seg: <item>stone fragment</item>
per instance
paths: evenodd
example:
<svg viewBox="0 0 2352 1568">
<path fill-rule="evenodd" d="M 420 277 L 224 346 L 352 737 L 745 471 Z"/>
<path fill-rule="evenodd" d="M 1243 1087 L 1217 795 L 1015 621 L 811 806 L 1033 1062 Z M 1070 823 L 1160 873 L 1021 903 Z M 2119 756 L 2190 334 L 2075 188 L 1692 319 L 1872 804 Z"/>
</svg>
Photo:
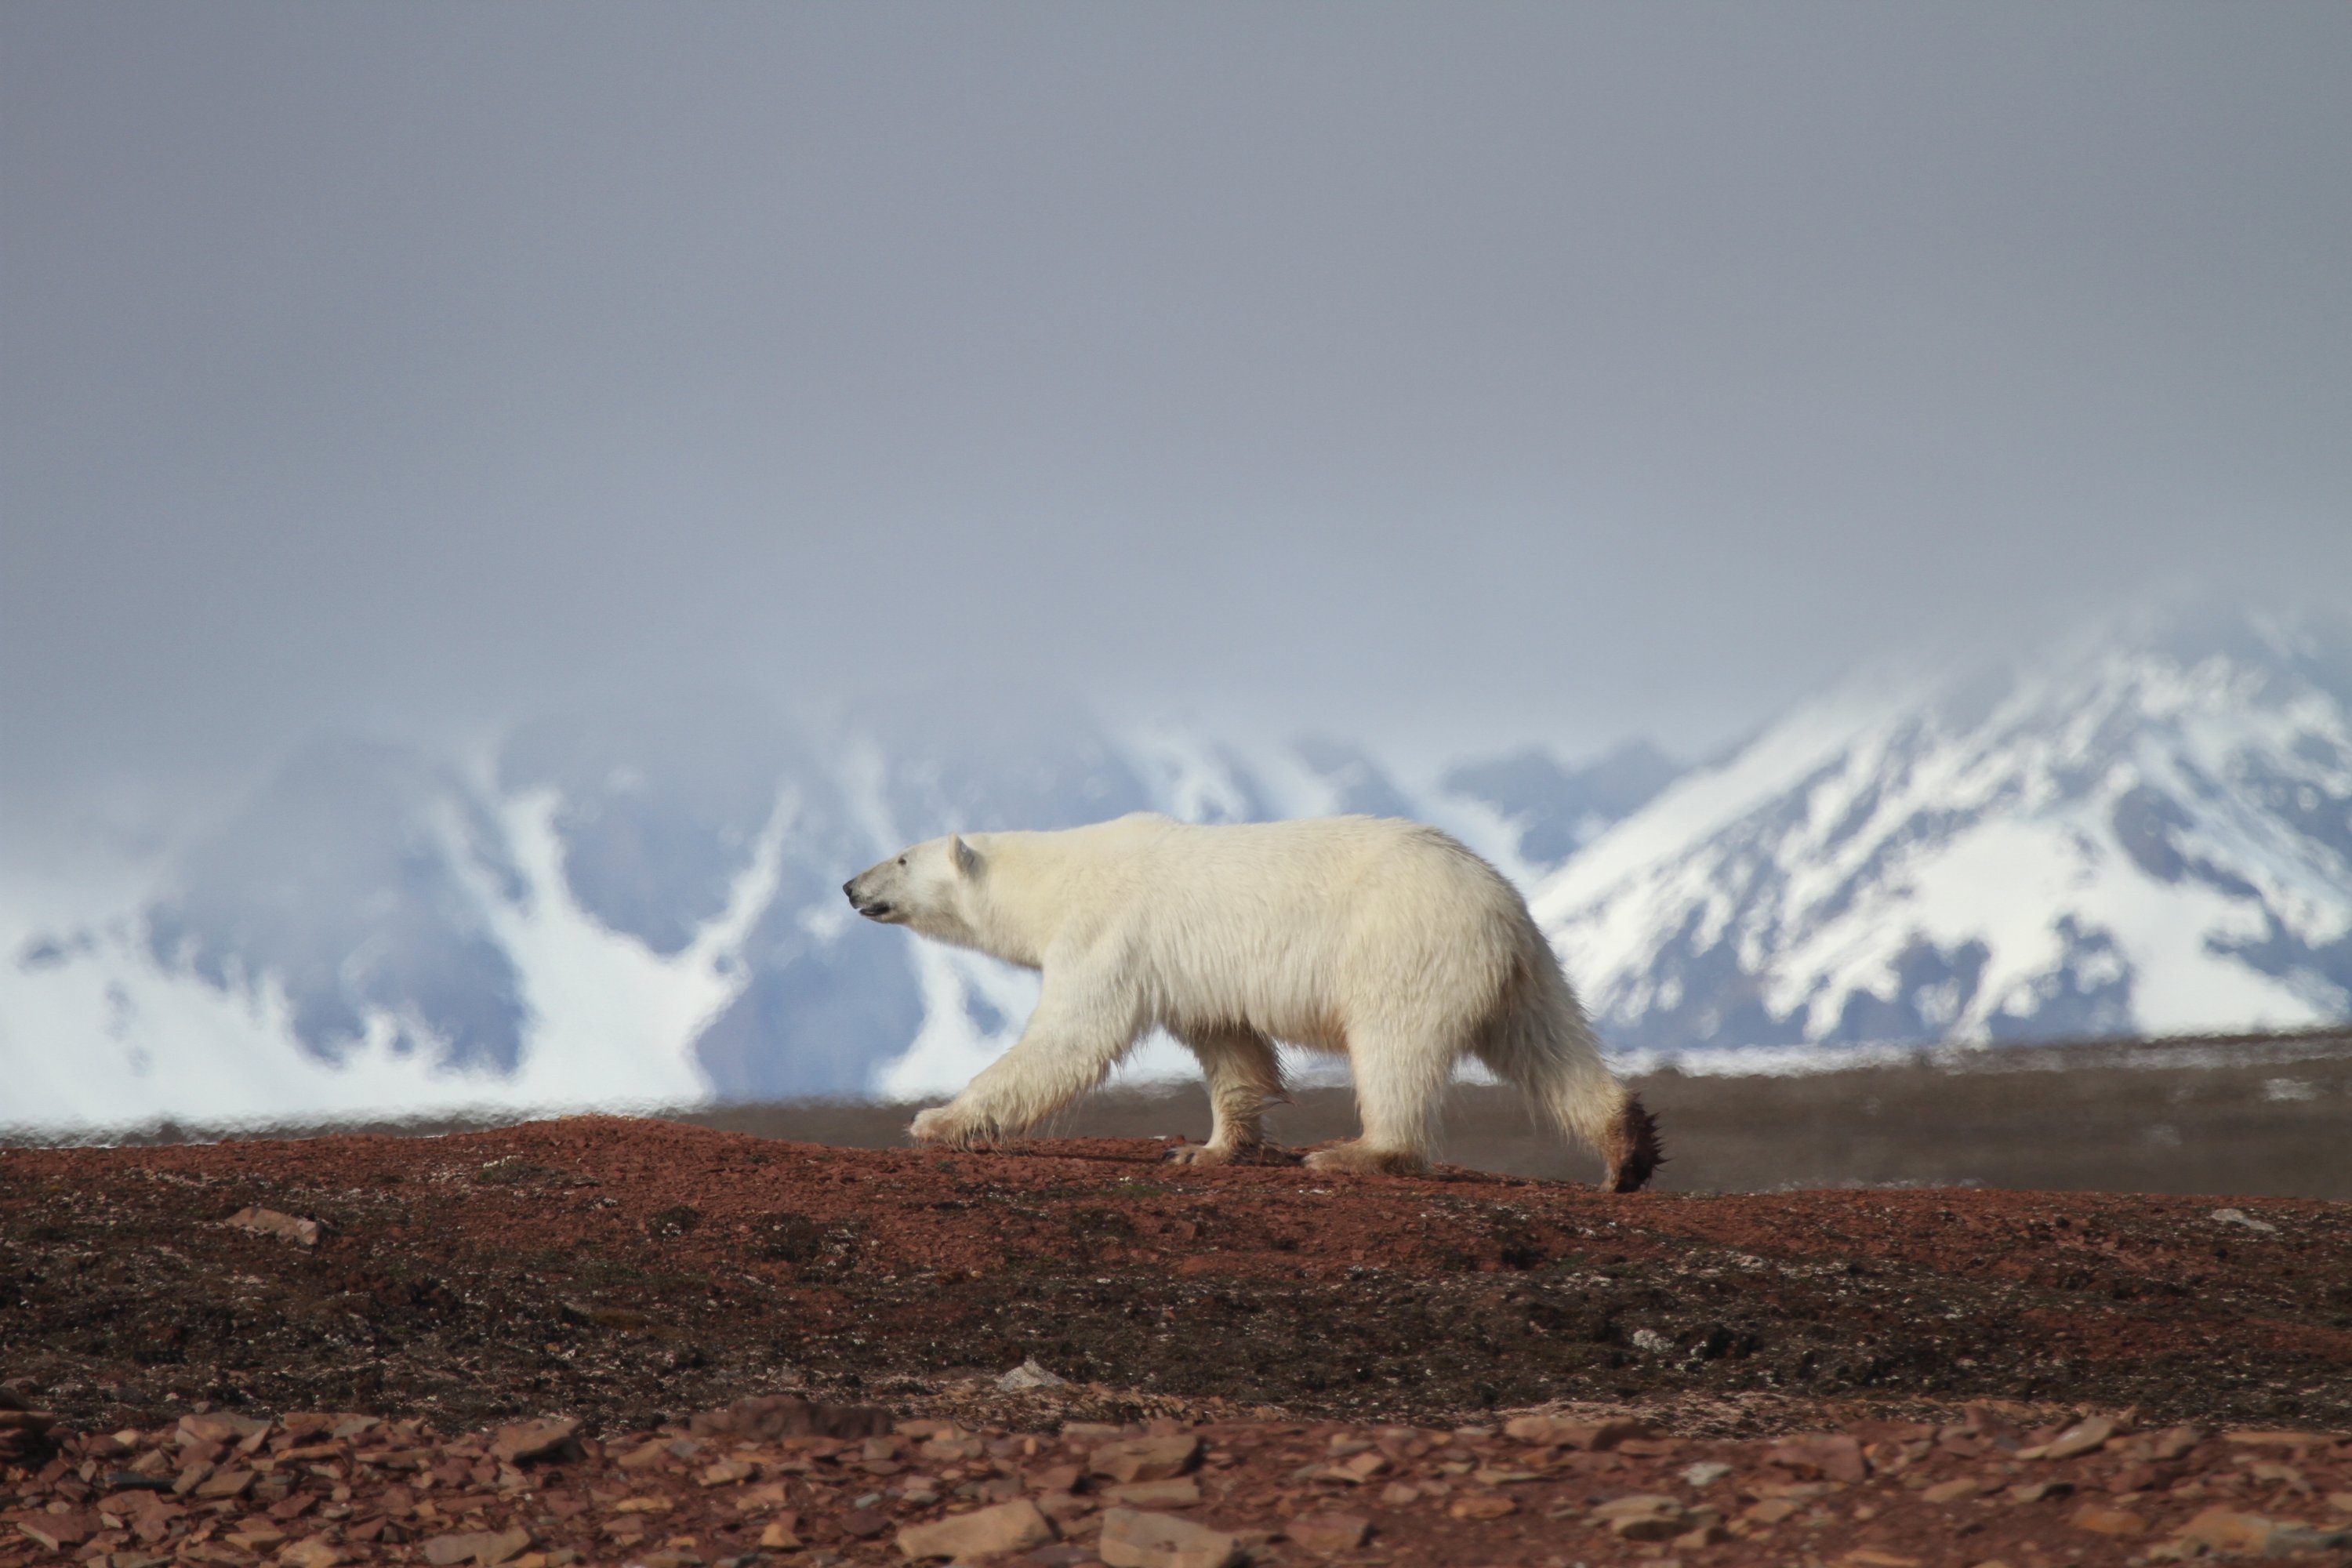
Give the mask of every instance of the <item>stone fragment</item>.
<svg viewBox="0 0 2352 1568">
<path fill-rule="evenodd" d="M 1122 1483 L 1164 1479 L 1181 1475 L 1196 1465 L 1203 1447 L 1198 1436 L 1138 1437 L 1108 1444 L 1095 1449 L 1089 1457 L 1090 1471 Z"/>
<path fill-rule="evenodd" d="M 2273 1522 L 2263 1516 L 2242 1512 L 2222 1506 L 2214 1506 L 2200 1512 L 2177 1530 L 2175 1538 L 2219 1552 L 2250 1554 L 2265 1551 L 2271 1536 Z"/>
<path fill-rule="evenodd" d="M 2294 1466 L 2274 1461 L 2258 1461 L 2246 1466 L 2245 1474 L 2252 1479 L 2280 1483 L 2294 1492 L 2306 1496 L 2312 1493 L 2313 1489 L 2305 1472 Z"/>
<path fill-rule="evenodd" d="M 1763 1525 L 1776 1524 L 1791 1517 L 1798 1511 L 1799 1504 L 1786 1498 L 1774 1498 L 1759 1500 L 1742 1510 L 1741 1517 L 1753 1523 Z"/>
<path fill-rule="evenodd" d="M 1858 1483 L 1867 1478 L 1868 1466 L 1856 1437 L 1842 1433 L 1803 1435 L 1783 1440 L 1766 1452 L 1766 1461 L 1805 1476 L 1820 1476 L 1841 1482 Z"/>
<path fill-rule="evenodd" d="M 278 1552 L 277 1561 L 286 1568 L 335 1568 L 348 1560 L 337 1546 L 320 1535 L 289 1543 Z"/>
<path fill-rule="evenodd" d="M 97 1520 L 88 1515 L 68 1512 L 64 1514 L 47 1514 L 17 1521 L 17 1529 L 49 1552 L 58 1552 L 88 1540 L 99 1528 Z"/>
<path fill-rule="evenodd" d="M 1025 1483 L 1030 1489 L 1045 1492 L 1057 1491 L 1076 1492 L 1086 1482 L 1086 1469 L 1076 1464 L 1056 1464 L 1029 1471 L 1024 1478 Z"/>
<path fill-rule="evenodd" d="M 1980 1485 L 1974 1478 L 1960 1478 L 1927 1488 L 1920 1494 L 1923 1500 L 1935 1504 L 1945 1504 L 1969 1500 L 1980 1494 Z"/>
<path fill-rule="evenodd" d="M 1597 1521 L 1608 1522 L 1622 1519 L 1676 1514 L 1685 1511 L 1679 1500 L 1665 1494 L 1633 1494 L 1608 1500 L 1592 1508 L 1591 1517 Z"/>
<path fill-rule="evenodd" d="M 1541 1447 L 1569 1447 L 1590 1451 L 1612 1450 L 1628 1439 L 1649 1436 L 1652 1428 L 1643 1422 L 1627 1419 L 1612 1419 L 1596 1423 L 1579 1423 L 1549 1416 L 1521 1416 L 1506 1423 L 1505 1435 L 1517 1441 Z"/>
<path fill-rule="evenodd" d="M 2008 1496 L 2021 1503 L 2030 1503 L 2069 1495 L 2074 1489 L 2070 1481 L 2037 1481 L 2011 1486 L 2008 1489 Z"/>
<path fill-rule="evenodd" d="M 1731 1473 L 1733 1467 L 1721 1462 L 1704 1461 L 1690 1465 L 1681 1472 L 1684 1482 L 1696 1489 L 1703 1489 Z"/>
<path fill-rule="evenodd" d="M 1242 1559 L 1241 1542 L 1233 1535 L 1170 1515 L 1114 1508 L 1106 1513 L 1096 1550 L 1108 1568 L 1229 1568 Z"/>
<path fill-rule="evenodd" d="M 699 1484 L 706 1489 L 738 1484 L 749 1479 L 757 1473 L 757 1466 L 742 1459 L 729 1459 L 716 1462 L 703 1469 L 697 1478 Z"/>
<path fill-rule="evenodd" d="M 2352 1547 L 2352 1528 L 2329 1529 L 2296 1521 L 2287 1521 L 2273 1524 L 2266 1549 L 2271 1555 L 2296 1555 L 2323 1551 L 2341 1551 Z"/>
<path fill-rule="evenodd" d="M 1349 1485 L 1360 1485 L 1384 1474 L 1392 1468 L 1387 1457 L 1376 1451 L 1365 1451 L 1354 1454 L 1323 1468 L 1320 1474 L 1323 1479 L 1336 1479 Z"/>
<path fill-rule="evenodd" d="M 2115 1423 L 2105 1417 L 2093 1417 L 2070 1426 L 2039 1448 L 2020 1451 L 2020 1458 L 2037 1458 L 2047 1460 L 2063 1460 L 2098 1449 L 2116 1434 Z"/>
<path fill-rule="evenodd" d="M 1114 1484 L 1106 1488 L 1103 1496 L 1108 1502 L 1131 1508 L 1177 1508 L 1192 1506 L 1201 1501 L 1202 1494 L 1197 1481 L 1189 1477 L 1164 1480 Z"/>
<path fill-rule="evenodd" d="M 983 1454 L 983 1445 L 979 1437 L 958 1434 L 951 1430 L 946 1433 L 935 1435 L 923 1443 L 919 1450 L 921 1457 L 929 1461 L 942 1464 L 979 1459 Z"/>
<path fill-rule="evenodd" d="M 575 1436 L 580 1424 L 576 1418 L 553 1416 L 499 1427 L 489 1448 L 489 1457 L 500 1462 L 519 1465 L 551 1459 L 575 1460 L 583 1456 Z"/>
<path fill-rule="evenodd" d="M 256 1206 L 247 1206 L 229 1217 L 227 1224 L 254 1233 L 279 1237 L 307 1247 L 315 1247 L 320 1238 L 321 1228 L 318 1221 Z"/>
<path fill-rule="evenodd" d="M 1540 1472 L 1517 1469 L 1483 1467 L 1473 1472 L 1471 1479 L 1479 1484 L 1491 1487 L 1522 1484 L 1545 1479 Z"/>
<path fill-rule="evenodd" d="M 2097 1504 L 2084 1504 L 2071 1516 L 2071 1521 L 2078 1528 L 2106 1535 L 2134 1535 L 2145 1532 L 2148 1528 L 2147 1519 L 2128 1510 Z"/>
<path fill-rule="evenodd" d="M 872 1539 L 884 1533 L 890 1529 L 890 1521 L 870 1507 L 854 1507 L 836 1522 L 844 1532 L 856 1539 Z"/>
<path fill-rule="evenodd" d="M 1729 1531 L 1718 1522 L 1706 1521 L 1684 1533 L 1672 1538 L 1669 1544 L 1678 1549 L 1696 1550 L 1721 1543 L 1732 1538 Z"/>
<path fill-rule="evenodd" d="M 1013 1554 L 1053 1541 L 1053 1527 L 1035 1506 L 1025 1500 L 1018 1500 L 929 1522 L 901 1527 L 895 1541 L 899 1550 L 909 1559 L 944 1558 L 958 1559 Z"/>
<path fill-rule="evenodd" d="M 531 1546 L 530 1531 L 520 1526 L 506 1531 L 488 1533 L 477 1552 L 476 1562 L 488 1568 L 515 1560 Z"/>
<path fill-rule="evenodd" d="M 2151 1443 L 2150 1457 L 2160 1463 L 2184 1458 L 2194 1449 L 2201 1439 L 2201 1434 L 2194 1427 L 2183 1426 L 2174 1427 L 2158 1435 Z"/>
<path fill-rule="evenodd" d="M 788 1500 L 786 1485 L 779 1480 L 747 1487 L 732 1498 L 733 1504 L 740 1511 L 747 1513 L 782 1508 Z"/>
<path fill-rule="evenodd" d="M 26 1408 L 22 1400 L 14 1394 L 0 1389 L 0 1464 L 31 1464 L 46 1454 L 50 1445 L 47 1435 L 56 1422 L 55 1413 Z"/>
<path fill-rule="evenodd" d="M 1360 1548 L 1370 1533 L 1371 1522 L 1361 1516 L 1341 1513 L 1320 1513 L 1302 1516 L 1287 1521 L 1283 1530 L 1287 1539 L 1306 1551 L 1327 1555 Z"/>
<path fill-rule="evenodd" d="M 734 1436 L 761 1440 L 798 1436 L 857 1438 L 888 1435 L 893 1423 L 888 1413 L 877 1406 L 832 1405 L 791 1395 L 760 1395 L 739 1400 L 725 1407 L 698 1413 L 688 1419 L 688 1433 L 697 1437 Z"/>
<path fill-rule="evenodd" d="M 213 1500 L 240 1498 L 250 1487 L 255 1478 L 255 1472 L 248 1470 L 219 1470 L 201 1480 L 193 1488 L 193 1495 L 201 1500 Z"/>
<path fill-rule="evenodd" d="M 654 1495 L 641 1495 L 625 1499 L 613 1505 L 611 1511 L 615 1514 L 661 1514 L 672 1511 L 676 1506 L 673 1500 L 667 1497 Z"/>
<path fill-rule="evenodd" d="M 1857 1548 L 1845 1552 L 1834 1560 L 1840 1568 L 1923 1568 L 1923 1559 L 1867 1548 Z"/>
<path fill-rule="evenodd" d="M 217 1412 L 183 1416 L 175 1428 L 175 1439 L 185 1447 L 203 1443 L 214 1443 L 224 1447 L 239 1446 L 248 1452 L 258 1447 L 258 1440 L 268 1437 L 271 1424 L 268 1421 Z"/>
<path fill-rule="evenodd" d="M 1449 1504 L 1447 1511 L 1451 1518 L 1469 1521 L 1499 1519 L 1517 1512 L 1519 1505 L 1510 1495 L 1496 1490 L 1466 1495 L 1454 1500 Z"/>
<path fill-rule="evenodd" d="M 997 1379 L 997 1387 L 1006 1391 L 1016 1391 L 1067 1385 L 1067 1381 L 1043 1366 L 1033 1356 Z"/>
<path fill-rule="evenodd" d="M 1632 1456 L 1649 1458 L 1670 1457 L 1678 1451 L 1682 1446 L 1678 1440 L 1668 1437 L 1627 1437 L 1618 1444 L 1616 1451 Z"/>
<path fill-rule="evenodd" d="M 759 1546 L 763 1550 L 789 1552 L 801 1550 L 802 1542 L 796 1531 L 797 1521 L 790 1515 L 771 1521 L 764 1528 L 758 1541 Z"/>
<path fill-rule="evenodd" d="M 2252 1216 L 2240 1208 L 2225 1207 L 2211 1211 L 2210 1218 L 2217 1223 L 2239 1226 L 2258 1233 L 2274 1233 L 2277 1228 L 2275 1225 Z"/>
<path fill-rule="evenodd" d="M 1982 1439 L 1990 1440 L 2017 1437 L 2020 1429 L 2006 1413 L 1991 1405 L 1981 1403 L 1972 1403 L 1963 1406 L 1963 1425 L 1966 1430 Z"/>
<path fill-rule="evenodd" d="M 1637 1542 L 1664 1542 L 1678 1537 L 1692 1528 L 1695 1520 L 1676 1498 L 1662 1494 L 1636 1494 L 1611 1500 L 1592 1509 L 1590 1519 L 1622 1539 Z"/>
</svg>

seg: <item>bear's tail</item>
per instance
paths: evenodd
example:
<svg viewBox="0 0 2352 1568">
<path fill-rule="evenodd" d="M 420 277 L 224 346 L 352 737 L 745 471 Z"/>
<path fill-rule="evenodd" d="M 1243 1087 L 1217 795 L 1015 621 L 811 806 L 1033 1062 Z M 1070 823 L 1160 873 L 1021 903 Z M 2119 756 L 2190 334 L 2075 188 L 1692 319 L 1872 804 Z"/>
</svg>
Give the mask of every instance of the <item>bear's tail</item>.
<svg viewBox="0 0 2352 1568">
<path fill-rule="evenodd" d="M 1627 1096 L 1607 1150 L 1612 1190 L 1620 1193 L 1638 1192 L 1650 1181 L 1659 1164 L 1665 1163 L 1658 1135 L 1655 1116 L 1645 1110 L 1638 1096 Z"/>
<path fill-rule="evenodd" d="M 1535 1108 L 1568 1139 L 1599 1153 L 1606 1163 L 1605 1187 L 1622 1194 L 1641 1190 L 1664 1161 L 1654 1117 L 1614 1079 L 1602 1058 L 1598 1038 L 1548 942 L 1530 920 L 1525 923 L 1520 961 L 1494 1024 L 1475 1053 L 1498 1077 L 1528 1093 Z"/>
</svg>

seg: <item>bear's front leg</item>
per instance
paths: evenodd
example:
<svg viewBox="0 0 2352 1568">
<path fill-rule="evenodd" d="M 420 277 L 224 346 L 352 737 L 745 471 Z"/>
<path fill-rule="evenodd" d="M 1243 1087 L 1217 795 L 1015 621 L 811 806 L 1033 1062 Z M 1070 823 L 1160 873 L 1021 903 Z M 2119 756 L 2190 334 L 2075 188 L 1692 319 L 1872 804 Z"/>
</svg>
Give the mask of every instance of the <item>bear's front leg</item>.
<svg viewBox="0 0 2352 1568">
<path fill-rule="evenodd" d="M 908 1134 L 917 1143 L 966 1147 L 971 1140 L 970 1118 L 959 1113 L 956 1103 L 930 1108 L 919 1112 L 908 1128 Z"/>
<path fill-rule="evenodd" d="M 1133 1042 L 1141 1026 L 1133 1000 L 1111 976 L 1087 967 L 1048 965 L 1037 1006 L 1018 1041 L 980 1074 L 950 1104 L 923 1111 L 909 1124 L 908 1134 L 919 1142 L 965 1147 L 1019 1135 L 1062 1110 L 1101 1081 Z"/>
</svg>

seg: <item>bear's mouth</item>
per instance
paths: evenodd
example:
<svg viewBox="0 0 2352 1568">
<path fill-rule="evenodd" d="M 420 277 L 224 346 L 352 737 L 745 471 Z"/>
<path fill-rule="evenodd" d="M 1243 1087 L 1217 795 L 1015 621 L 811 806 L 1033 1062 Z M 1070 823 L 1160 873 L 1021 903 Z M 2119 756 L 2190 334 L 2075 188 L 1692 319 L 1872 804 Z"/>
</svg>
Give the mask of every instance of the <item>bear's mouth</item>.
<svg viewBox="0 0 2352 1568">
<path fill-rule="evenodd" d="M 893 906 L 886 900 L 875 900 L 855 904 L 856 911 L 863 917 L 877 920 L 887 919 L 893 911 Z"/>
</svg>

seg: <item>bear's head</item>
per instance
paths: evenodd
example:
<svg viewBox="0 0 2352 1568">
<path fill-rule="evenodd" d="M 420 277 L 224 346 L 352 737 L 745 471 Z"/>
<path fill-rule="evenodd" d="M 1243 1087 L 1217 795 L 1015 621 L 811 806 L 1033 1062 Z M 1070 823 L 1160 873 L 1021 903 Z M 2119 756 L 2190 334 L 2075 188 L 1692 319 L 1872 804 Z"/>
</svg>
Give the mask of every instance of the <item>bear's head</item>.
<svg viewBox="0 0 2352 1568">
<path fill-rule="evenodd" d="M 859 914 L 882 923 L 905 925 L 923 935 L 959 945 L 972 946 L 979 935 L 980 854 L 961 837 L 952 835 L 919 844 L 865 870 L 843 885 L 844 893 Z"/>
</svg>

